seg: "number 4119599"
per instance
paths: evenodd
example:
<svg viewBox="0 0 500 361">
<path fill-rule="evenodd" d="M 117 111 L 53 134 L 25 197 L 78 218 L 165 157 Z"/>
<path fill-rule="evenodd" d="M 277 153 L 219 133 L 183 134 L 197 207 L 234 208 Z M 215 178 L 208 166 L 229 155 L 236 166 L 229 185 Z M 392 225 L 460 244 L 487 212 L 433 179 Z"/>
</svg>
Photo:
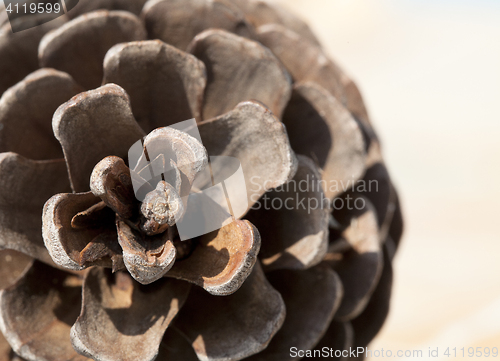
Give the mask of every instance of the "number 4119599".
<svg viewBox="0 0 500 361">
<path fill-rule="evenodd" d="M 25 3 L 20 6 L 17 2 L 16 4 L 9 3 L 6 10 L 9 14 L 13 12 L 19 13 L 20 7 L 24 14 L 30 13 L 32 14 L 39 13 L 37 14 L 46 13 L 53 13 L 51 12 L 57 13 L 61 12 L 61 4 L 57 3 L 54 4 L 50 3 L 30 3 L 29 6 Z"/>
<path fill-rule="evenodd" d="M 469 357 L 498 357 L 498 348 L 496 347 L 491 348 L 487 347 L 468 347 L 467 349 L 464 347 L 457 349 L 456 347 L 452 348 L 449 347 L 445 350 L 444 355 L 449 357 L 451 356 L 455 357 L 460 356 L 464 357 L 468 356 Z"/>
</svg>

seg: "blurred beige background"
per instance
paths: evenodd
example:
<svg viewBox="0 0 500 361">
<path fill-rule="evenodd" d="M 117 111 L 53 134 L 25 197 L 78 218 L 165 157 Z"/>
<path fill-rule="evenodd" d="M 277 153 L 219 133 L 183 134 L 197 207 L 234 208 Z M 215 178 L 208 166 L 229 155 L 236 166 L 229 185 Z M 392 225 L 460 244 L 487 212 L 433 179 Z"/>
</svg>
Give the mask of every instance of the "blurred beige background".
<svg viewBox="0 0 500 361">
<path fill-rule="evenodd" d="M 415 350 L 439 347 L 439 360 L 463 359 L 443 356 L 446 347 L 500 347 L 500 236 L 498 214 L 500 163 L 500 0 L 280 0 L 284 5 L 307 20 L 331 56 L 357 81 L 383 143 L 385 156 L 396 185 L 401 193 L 406 221 L 406 229 L 401 248 L 395 259 L 395 281 L 392 306 L 388 321 L 369 349 Z"/>
</svg>

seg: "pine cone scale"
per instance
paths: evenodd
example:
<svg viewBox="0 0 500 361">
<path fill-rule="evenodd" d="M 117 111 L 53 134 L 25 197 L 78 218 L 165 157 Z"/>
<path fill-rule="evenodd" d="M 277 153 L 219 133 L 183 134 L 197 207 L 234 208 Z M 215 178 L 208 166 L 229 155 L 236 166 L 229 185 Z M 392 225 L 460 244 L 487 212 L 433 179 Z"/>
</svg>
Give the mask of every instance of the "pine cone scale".
<svg viewBox="0 0 500 361">
<path fill-rule="evenodd" d="M 206 83 L 205 64 L 192 55 L 185 53 L 174 47 L 157 40 L 148 41 L 130 42 L 117 45 L 109 50 L 104 60 L 104 74 L 103 83 L 113 83 L 122 87 L 130 97 L 132 110 L 137 121 L 146 132 L 150 132 L 155 129 L 193 118 L 201 121 L 201 111 Z"/>
<path fill-rule="evenodd" d="M 146 39 L 147 35 L 143 25 L 137 17 L 127 12 L 119 11 L 97 11 L 73 20 L 48 33 L 42 38 L 38 52 L 39 63 L 41 67 L 49 67 L 63 71 L 69 74 L 81 85 L 86 89 L 92 89 L 100 86 L 103 76 L 103 60 L 108 50 L 114 45 L 119 43 Z"/>
<path fill-rule="evenodd" d="M 83 297 L 82 312 L 72 327 L 71 332 L 73 345 L 80 353 L 99 361 L 103 361 L 119 359 L 126 361 L 139 359 L 144 360 L 155 360 L 158 346 L 163 338 L 163 334 L 186 300 L 190 290 L 190 285 L 185 282 L 169 279 L 162 279 L 150 289 L 146 291 L 126 273 L 118 273 L 114 275 L 102 268 L 93 268 L 88 272 L 83 285 Z M 93 327 L 96 323 L 100 327 Z"/>
<path fill-rule="evenodd" d="M 205 93 L 203 112 L 203 118 L 207 119 L 215 117 L 230 111 L 239 103 L 246 100 L 258 100 L 267 106 L 277 118 L 281 118 L 281 114 L 289 99 L 291 90 L 291 82 L 287 72 L 267 48 L 258 43 L 238 36 L 222 30 L 208 30 L 201 33 L 194 38 L 187 50 L 203 62 L 207 69 L 207 87 Z"/>
</svg>

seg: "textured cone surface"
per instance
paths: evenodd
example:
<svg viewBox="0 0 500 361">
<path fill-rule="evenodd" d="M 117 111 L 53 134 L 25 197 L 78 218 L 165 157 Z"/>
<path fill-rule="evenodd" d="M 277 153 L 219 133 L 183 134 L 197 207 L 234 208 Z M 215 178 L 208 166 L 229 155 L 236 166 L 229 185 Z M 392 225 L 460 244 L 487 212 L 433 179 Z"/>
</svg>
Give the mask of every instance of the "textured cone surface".
<svg viewBox="0 0 500 361">
<path fill-rule="evenodd" d="M 358 88 L 325 51 L 306 23 L 282 8 L 262 0 L 66 0 L 67 14 L 47 23 L 42 16 L 14 18 L 12 27 L 29 29 L 12 34 L 5 9 L 0 9 L 0 298 L 0 360 L 60 361 L 243 360 L 280 361 L 298 359 L 289 353 L 292 347 L 302 350 L 344 349 L 367 346 L 380 330 L 389 311 L 392 282 L 392 261 L 404 230 L 400 201 L 380 151 L 381 146 Z"/>
</svg>

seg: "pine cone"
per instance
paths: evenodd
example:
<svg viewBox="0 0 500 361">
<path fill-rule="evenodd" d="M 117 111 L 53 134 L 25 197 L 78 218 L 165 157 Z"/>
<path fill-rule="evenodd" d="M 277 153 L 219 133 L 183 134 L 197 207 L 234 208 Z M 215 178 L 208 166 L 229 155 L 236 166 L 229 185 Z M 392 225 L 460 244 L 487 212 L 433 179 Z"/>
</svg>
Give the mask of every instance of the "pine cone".
<svg viewBox="0 0 500 361">
<path fill-rule="evenodd" d="M 16 26 L 42 25 L 12 34 L 3 11 L 0 49 L 0 250 L 0 328 L 6 340 L 0 339 L 0 359 L 55 360 L 287 360 L 314 357 L 299 350 L 346 350 L 367 345 L 381 328 L 388 311 L 392 278 L 391 262 L 402 234 L 402 218 L 397 195 L 382 159 L 379 142 L 355 84 L 326 55 L 306 24 L 282 9 L 259 0 L 81 0 L 76 7 L 63 16 L 44 24 L 42 15 L 16 18 Z M 181 225 L 192 215 L 191 195 L 225 183 L 223 198 L 230 200 L 229 219 L 221 228 L 184 240 Z M 234 186 L 218 173 L 216 159 L 238 159 L 245 179 Z M 202 223 L 222 215 L 205 211 Z M 194 126 L 179 128 L 178 124 L 194 117 Z M 157 166 L 170 172 L 159 175 L 153 171 Z M 140 157 L 135 159 L 131 149 L 139 149 Z"/>
</svg>

